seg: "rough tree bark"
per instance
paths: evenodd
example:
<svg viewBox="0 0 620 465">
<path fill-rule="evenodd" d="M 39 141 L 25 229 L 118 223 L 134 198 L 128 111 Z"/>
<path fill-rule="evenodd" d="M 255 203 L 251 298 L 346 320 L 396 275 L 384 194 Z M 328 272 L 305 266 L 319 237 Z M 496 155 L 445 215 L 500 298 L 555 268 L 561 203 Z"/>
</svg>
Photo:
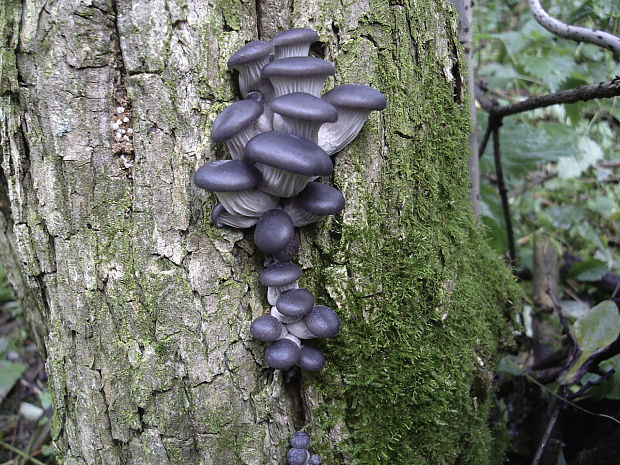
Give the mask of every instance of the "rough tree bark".
<svg viewBox="0 0 620 465">
<path fill-rule="evenodd" d="M 328 463 L 488 463 L 493 444 L 487 428 L 489 367 L 505 329 L 504 316 L 515 294 L 509 275 L 481 242 L 467 203 L 467 137 L 469 125 L 455 15 L 442 1 L 224 0 L 3 0 L 0 5 L 1 57 L 0 65 L 2 178 L 0 196 L 0 253 L 44 355 L 54 401 L 53 434 L 64 464 L 282 464 L 288 435 L 305 424 Z M 318 31 L 321 41 L 312 51 L 337 65 L 336 81 L 369 83 L 387 96 L 388 109 L 372 118 L 355 142 L 336 157 L 332 181 L 348 199 L 344 213 L 302 233 L 299 263 L 305 271 L 301 283 L 340 314 L 343 330 L 337 338 L 321 345 L 329 361 L 324 371 L 283 384 L 281 373 L 263 367 L 264 345 L 253 341 L 248 332 L 250 322 L 268 307 L 258 277 L 263 260 L 247 232 L 212 228 L 207 217 L 215 198 L 192 187 L 193 170 L 225 153 L 209 141 L 210 123 L 226 105 L 238 98 L 233 76 L 224 66 L 231 54 L 248 40 L 270 37 L 290 26 L 309 26 Z M 116 143 L 111 125 L 117 106 L 124 107 L 135 135 L 130 143 Z"/>
</svg>

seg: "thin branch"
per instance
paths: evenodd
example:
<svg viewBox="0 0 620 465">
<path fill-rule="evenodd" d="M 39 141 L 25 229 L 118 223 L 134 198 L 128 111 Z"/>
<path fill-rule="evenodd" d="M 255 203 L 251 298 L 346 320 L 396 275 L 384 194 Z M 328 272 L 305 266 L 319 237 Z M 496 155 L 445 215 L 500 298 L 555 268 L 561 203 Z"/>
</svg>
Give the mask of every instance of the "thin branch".
<svg viewBox="0 0 620 465">
<path fill-rule="evenodd" d="M 559 404 L 555 406 L 551 419 L 548 424 L 542 439 L 539 445 L 533 460 L 532 459 L 531 465 L 538 465 L 542 456 L 542 454 L 559 416 L 561 406 Z"/>
<path fill-rule="evenodd" d="M 507 189 L 504 179 L 501 158 L 499 132 L 499 128 L 501 124 L 501 119 L 499 124 L 492 124 L 490 120 L 488 125 L 492 126 L 493 146 L 494 157 L 498 188 L 501 199 L 507 233 L 509 252 L 509 259 L 511 267 L 515 265 L 516 253 L 513 230 L 512 226 L 509 203 L 508 204 Z"/>
<path fill-rule="evenodd" d="M 594 44 L 609 49 L 615 54 L 617 58 L 620 58 L 620 38 L 612 34 L 602 31 L 594 30 L 587 28 L 565 24 L 549 15 L 543 8 L 539 0 L 529 0 L 529 7 L 532 14 L 539 24 L 552 33 L 558 36 L 580 42 L 585 42 Z"/>
</svg>

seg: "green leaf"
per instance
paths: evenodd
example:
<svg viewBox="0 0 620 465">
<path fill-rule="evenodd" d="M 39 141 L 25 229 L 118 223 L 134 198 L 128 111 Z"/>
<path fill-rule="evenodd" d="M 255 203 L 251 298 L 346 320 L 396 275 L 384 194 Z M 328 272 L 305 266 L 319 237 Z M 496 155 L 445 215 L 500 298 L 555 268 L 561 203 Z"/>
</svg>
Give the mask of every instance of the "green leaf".
<svg viewBox="0 0 620 465">
<path fill-rule="evenodd" d="M 602 241 L 597 232 L 586 222 L 578 223 L 576 230 L 579 235 L 584 239 L 597 247 L 601 249 L 606 248 Z"/>
<path fill-rule="evenodd" d="M 519 56 L 519 62 L 527 73 L 531 76 L 545 83 L 553 93 L 559 88 L 559 87 L 570 75 L 576 66 L 572 56 L 549 55 L 544 57 L 534 56 Z"/>
<path fill-rule="evenodd" d="M 519 376 L 522 374 L 522 370 L 517 363 L 515 363 L 512 359 L 507 356 L 501 358 L 495 367 L 495 372 L 498 373 L 507 374 L 515 376 Z"/>
<path fill-rule="evenodd" d="M 579 153 L 571 157 L 559 160 L 557 167 L 559 177 L 565 179 L 577 177 L 604 156 L 604 154 L 599 144 L 589 138 L 584 136 L 579 139 Z"/>
<path fill-rule="evenodd" d="M 617 210 L 617 206 L 615 201 L 605 196 L 597 196 L 597 197 L 588 201 L 586 205 L 588 209 L 605 216 L 610 216 L 614 214 Z"/>
<path fill-rule="evenodd" d="M 592 387 L 588 391 L 588 395 L 597 398 L 602 398 L 604 397 L 613 400 L 620 400 L 620 355 L 615 355 L 615 356 L 601 363 L 600 366 L 603 370 L 607 371 L 613 368 L 614 372 L 610 378 L 606 380 L 599 386 Z"/>
<path fill-rule="evenodd" d="M 46 389 L 39 393 L 39 401 L 41 405 L 41 406 L 44 410 L 47 409 L 52 406 L 52 397 L 50 392 L 46 387 Z"/>
<path fill-rule="evenodd" d="M 0 390 L 6 389 L 7 393 L 21 377 L 28 367 L 28 365 L 23 363 L 13 362 L 6 360 L 0 360 Z"/>
<path fill-rule="evenodd" d="M 592 282 L 600 280 L 602 277 L 608 270 L 607 264 L 605 262 L 595 259 L 589 259 L 585 261 L 574 263 L 571 267 L 568 273 L 569 278 L 584 282 Z"/>
<path fill-rule="evenodd" d="M 581 353 L 578 361 L 566 375 L 566 379 L 570 381 L 582 364 L 592 355 L 608 346 L 616 340 L 620 333 L 620 316 L 616 304 L 610 300 L 606 300 L 594 307 L 587 313 L 576 321 L 574 325 L 574 331 Z"/>
<path fill-rule="evenodd" d="M 572 228 L 574 224 L 578 224 L 584 219 L 584 215 L 583 211 L 580 207 L 572 205 L 567 205 L 559 207 L 554 207 L 547 210 L 547 213 L 553 221 L 553 227 L 561 229 L 567 229 Z"/>
</svg>

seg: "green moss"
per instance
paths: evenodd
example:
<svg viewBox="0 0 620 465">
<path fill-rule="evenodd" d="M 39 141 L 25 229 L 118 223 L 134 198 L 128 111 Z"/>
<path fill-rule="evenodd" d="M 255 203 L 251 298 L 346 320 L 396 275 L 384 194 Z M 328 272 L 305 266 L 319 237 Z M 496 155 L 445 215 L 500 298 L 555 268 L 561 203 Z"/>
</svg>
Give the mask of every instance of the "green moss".
<svg viewBox="0 0 620 465">
<path fill-rule="evenodd" d="M 342 263 L 343 269 L 310 270 L 303 276 L 313 289 L 328 289 L 320 298 L 337 309 L 343 321 L 340 336 L 323 344 L 329 362 L 323 372 L 310 380 L 328 401 L 312 413 L 317 436 L 343 421 L 351 434 L 348 441 L 335 447 L 326 440 L 321 444 L 328 463 L 391 464 L 489 463 L 493 441 L 487 424 L 488 404 L 484 382 L 500 340 L 508 333 L 505 315 L 519 299 L 512 277 L 484 243 L 472 217 L 468 203 L 466 163 L 469 122 L 467 110 L 444 73 L 440 50 L 427 32 L 436 15 L 448 15 L 439 4 L 422 7 L 386 8 L 382 2 L 371 2 L 370 12 L 354 34 L 378 45 L 374 85 L 386 95 L 389 107 L 381 114 L 384 130 L 373 119 L 348 149 L 338 157 L 344 171 L 335 173 L 335 183 L 345 192 L 359 197 L 333 234 L 334 246 L 324 249 L 323 262 Z M 346 46 L 337 66 L 344 82 L 363 82 L 364 47 L 358 38 Z M 384 139 L 387 150 L 369 159 Z M 483 398 L 475 398 L 471 388 L 478 383 Z M 393 44 L 383 39 L 387 36 L 394 37 Z M 453 30 L 450 45 L 456 44 Z"/>
</svg>

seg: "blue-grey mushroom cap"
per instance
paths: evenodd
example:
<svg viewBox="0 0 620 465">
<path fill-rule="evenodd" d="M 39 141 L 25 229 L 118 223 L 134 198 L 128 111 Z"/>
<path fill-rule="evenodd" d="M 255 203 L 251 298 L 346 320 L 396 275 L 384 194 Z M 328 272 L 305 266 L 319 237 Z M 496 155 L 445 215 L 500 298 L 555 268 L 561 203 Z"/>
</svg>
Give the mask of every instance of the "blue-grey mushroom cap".
<svg viewBox="0 0 620 465">
<path fill-rule="evenodd" d="M 271 265 L 263 270 L 260 275 L 260 281 L 264 286 L 275 287 L 280 287 L 292 283 L 300 278 L 302 274 L 302 270 L 295 264 L 291 262 L 279 262 Z"/>
<path fill-rule="evenodd" d="M 194 182 L 198 187 L 215 192 L 234 192 L 250 190 L 256 187 L 261 178 L 260 172 L 250 164 L 243 160 L 217 160 L 206 164 L 199 168 L 194 175 Z"/>
<path fill-rule="evenodd" d="M 280 209 L 272 209 L 265 212 L 261 217 L 256 225 L 254 236 L 254 242 L 258 248 L 267 253 L 275 253 L 285 248 L 294 237 L 294 226 L 288 214 Z"/>
<path fill-rule="evenodd" d="M 301 449 L 306 449 L 309 447 L 311 440 L 310 436 L 304 431 L 297 431 L 291 436 L 290 443 L 291 447 Z"/>
<path fill-rule="evenodd" d="M 287 370 L 294 366 L 297 362 L 299 357 L 300 349 L 293 341 L 284 338 L 278 340 L 268 347 L 265 353 L 265 361 L 268 366 L 275 369 Z"/>
<path fill-rule="evenodd" d="M 303 346 L 300 350 L 300 354 L 298 362 L 297 361 L 298 366 L 307 371 L 314 372 L 318 371 L 322 369 L 325 363 L 326 359 L 320 350 L 314 347 L 308 346 Z"/>
<path fill-rule="evenodd" d="M 336 107 L 345 107 L 366 110 L 383 110 L 386 105 L 386 99 L 380 92 L 368 86 L 360 84 L 345 84 L 336 87 L 324 94 L 322 98 Z"/>
<path fill-rule="evenodd" d="M 340 322 L 336 313 L 328 307 L 319 305 L 314 307 L 310 313 L 306 315 L 305 320 L 304 320 L 309 330 L 318 337 L 323 338 L 330 338 L 336 336 L 340 329 Z"/>
<path fill-rule="evenodd" d="M 274 258 L 281 262 L 285 262 L 289 261 L 298 253 L 299 249 L 299 241 L 294 237 L 285 248 L 272 254 Z"/>
<path fill-rule="evenodd" d="M 320 465 L 321 463 L 321 459 L 320 455 L 316 454 L 312 454 L 308 462 L 309 465 Z"/>
<path fill-rule="evenodd" d="M 263 104 L 255 99 L 246 99 L 235 102 L 222 111 L 213 122 L 211 134 L 212 140 L 217 143 L 226 141 L 236 134 L 245 127 L 249 126 L 255 122 L 263 112 Z"/>
<path fill-rule="evenodd" d="M 273 44 L 270 42 L 258 40 L 260 41 L 251 41 L 240 48 L 229 60 L 227 64 L 228 68 L 234 68 L 239 65 L 243 65 L 249 62 L 263 58 L 269 55 L 273 50 Z"/>
<path fill-rule="evenodd" d="M 304 316 L 310 312 L 314 305 L 314 298 L 311 292 L 304 288 L 299 288 L 297 289 L 293 289 L 287 290 L 281 293 L 276 303 L 277 310 L 284 315 L 292 317 L 300 317 Z"/>
<path fill-rule="evenodd" d="M 291 448 L 287 453 L 287 461 L 289 465 L 305 465 L 309 455 L 308 451 L 306 449 L 296 448 Z"/>
<path fill-rule="evenodd" d="M 272 131 L 260 134 L 251 139 L 246 146 L 247 156 L 250 161 L 257 162 L 283 170 L 308 176 L 326 176 L 331 174 L 333 170 L 333 164 L 330 158 L 319 146 L 308 140 L 295 135 Z"/>
<path fill-rule="evenodd" d="M 293 92 L 293 93 L 282 95 L 271 102 L 270 107 L 274 112 L 287 117 L 294 118 L 302 120 L 320 122 L 335 122 L 338 118 L 338 112 L 336 108 L 326 101 L 320 98 L 304 92 Z"/>
<path fill-rule="evenodd" d="M 262 315 L 253 321 L 250 327 L 250 332 L 253 337 L 263 342 L 273 342 L 278 339 L 282 332 L 282 323 L 274 317 L 270 315 Z"/>
<path fill-rule="evenodd" d="M 327 76 L 335 74 L 335 69 L 333 65 L 321 59 L 313 57 L 289 57 L 272 61 L 262 69 L 262 77 L 281 76 L 288 76 L 292 77 L 305 76 Z"/>
<path fill-rule="evenodd" d="M 318 34 L 314 31 L 310 29 L 306 28 L 291 28 L 293 29 L 286 30 L 279 33 L 274 37 L 272 41 L 275 46 L 280 46 L 307 42 L 308 43 L 312 43 L 318 40 Z"/>
<path fill-rule="evenodd" d="M 326 216 L 335 214 L 339 212 L 344 208 L 345 200 L 341 192 L 329 185 L 313 181 L 308 184 L 300 194 L 296 198 L 298 205 L 308 212 L 318 215 Z"/>
</svg>

